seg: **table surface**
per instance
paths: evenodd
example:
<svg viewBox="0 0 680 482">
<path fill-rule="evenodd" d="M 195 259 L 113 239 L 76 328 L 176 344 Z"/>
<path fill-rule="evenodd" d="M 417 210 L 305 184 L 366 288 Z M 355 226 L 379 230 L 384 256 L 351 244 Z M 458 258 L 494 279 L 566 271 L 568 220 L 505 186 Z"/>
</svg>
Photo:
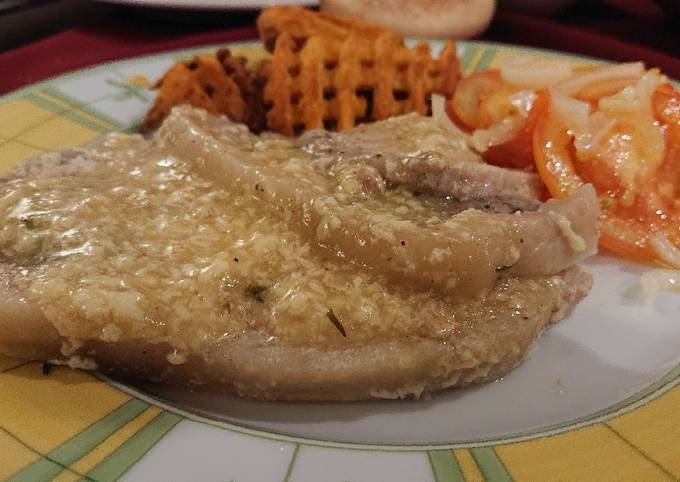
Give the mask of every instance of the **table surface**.
<svg viewBox="0 0 680 482">
<path fill-rule="evenodd" d="M 55 3 L 61 9 L 60 21 L 51 21 L 50 26 L 32 30 L 27 27 L 23 35 L 4 45 L 12 47 L 0 54 L 0 95 L 20 87 L 61 73 L 110 60 L 171 49 L 251 38 L 257 36 L 253 25 L 258 11 L 213 12 L 153 9 L 127 6 L 115 6 L 79 0 L 48 0 L 40 3 Z M 553 49 L 619 61 L 644 60 L 648 66 L 656 66 L 673 78 L 680 79 L 680 22 L 666 13 L 652 1 L 632 0 L 581 1 L 552 18 L 538 17 L 504 9 L 502 0 L 499 10 L 490 27 L 481 39 Z M 35 14 L 23 12 L 24 18 L 36 18 Z M 0 37 L 0 52 L 4 43 Z"/>
</svg>

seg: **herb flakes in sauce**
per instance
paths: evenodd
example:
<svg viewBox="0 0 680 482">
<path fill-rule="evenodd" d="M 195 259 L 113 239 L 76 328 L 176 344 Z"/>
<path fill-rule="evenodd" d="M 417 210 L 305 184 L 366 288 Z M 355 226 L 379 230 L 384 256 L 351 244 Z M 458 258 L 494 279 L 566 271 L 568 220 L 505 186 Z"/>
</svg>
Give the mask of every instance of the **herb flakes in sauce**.
<svg viewBox="0 0 680 482">
<path fill-rule="evenodd" d="M 334 314 L 332 309 L 328 309 L 327 316 L 329 319 L 334 325 L 342 335 L 343 337 L 347 337 L 346 331 L 344 327 L 340 321 L 335 314 Z"/>
<path fill-rule="evenodd" d="M 251 297 L 255 299 L 258 303 L 264 303 L 264 299 L 263 299 L 262 295 L 268 288 L 264 286 L 258 285 L 249 285 L 246 289 L 246 294 Z"/>
</svg>

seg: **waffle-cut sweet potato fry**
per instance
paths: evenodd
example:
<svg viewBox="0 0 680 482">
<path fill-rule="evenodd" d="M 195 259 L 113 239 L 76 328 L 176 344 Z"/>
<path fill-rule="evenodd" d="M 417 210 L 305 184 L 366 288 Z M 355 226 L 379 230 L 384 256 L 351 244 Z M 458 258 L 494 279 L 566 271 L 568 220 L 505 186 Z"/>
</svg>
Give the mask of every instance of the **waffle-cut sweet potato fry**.
<svg viewBox="0 0 680 482">
<path fill-rule="evenodd" d="M 241 56 L 233 56 L 229 50 L 224 48 L 217 51 L 216 55 L 222 66 L 224 71 L 237 85 L 246 104 L 246 110 L 244 116 L 240 121 L 246 124 L 253 132 L 258 133 L 266 129 L 266 113 L 263 95 L 263 91 L 268 75 L 269 60 L 260 61 L 251 68 L 248 66 L 245 58 Z"/>
<path fill-rule="evenodd" d="M 389 36 L 401 42 L 402 37 L 398 32 L 370 23 L 353 18 L 333 15 L 322 12 L 318 12 L 295 6 L 274 6 L 263 10 L 256 22 L 261 39 L 268 51 L 273 51 L 277 39 L 282 33 L 287 33 L 294 39 L 298 46 L 303 45 L 311 36 L 322 36 L 330 40 L 342 42 L 353 34 L 368 40 L 374 40 L 382 36 Z"/>
<path fill-rule="evenodd" d="M 213 55 L 203 55 L 173 66 L 158 83 L 159 96 L 142 124 L 146 131 L 158 125 L 175 105 L 187 103 L 214 113 L 226 114 L 232 120 L 246 124 L 254 133 L 266 129 L 292 136 L 311 129 L 346 130 L 361 122 L 369 122 L 411 112 L 427 115 L 430 110 L 430 98 L 433 93 L 451 96 L 459 76 L 459 61 L 453 43 L 446 43 L 438 58 L 432 58 L 429 45 L 422 43 L 411 49 L 404 46 L 403 38 L 396 32 L 357 20 L 330 15 L 300 8 L 283 6 L 265 9 L 258 19 L 258 26 L 263 43 L 273 45 L 273 58 L 252 67 L 247 65 L 245 58 L 232 56 L 226 48 Z"/>
<path fill-rule="evenodd" d="M 459 63 L 454 44 L 450 42 L 446 43 L 438 58 L 432 59 L 429 44 L 422 43 L 411 49 L 406 47 L 392 35 L 384 35 L 372 40 L 355 34 L 341 42 L 318 35 L 309 37 L 302 48 L 291 34 L 284 32 L 277 38 L 267 83 L 264 90 L 264 100 L 271 106 L 267 114 L 267 124 L 270 129 L 286 135 L 295 135 L 307 130 L 321 128 L 340 131 L 348 129 L 361 122 L 369 122 L 412 112 L 428 115 L 430 110 L 430 98 L 433 93 L 451 96 L 459 76 Z"/>
<path fill-rule="evenodd" d="M 224 49 L 213 55 L 200 55 L 189 61 L 178 63 L 171 67 L 154 87 L 160 90 L 155 102 L 143 121 L 143 129 L 149 131 L 161 122 L 174 106 L 185 103 L 202 108 L 214 114 L 224 114 L 234 121 L 245 123 L 257 132 L 264 127 L 264 111 L 261 92 L 265 81 L 256 79 L 256 72 L 248 70 L 245 66 L 245 59 L 231 56 L 228 50 Z"/>
</svg>

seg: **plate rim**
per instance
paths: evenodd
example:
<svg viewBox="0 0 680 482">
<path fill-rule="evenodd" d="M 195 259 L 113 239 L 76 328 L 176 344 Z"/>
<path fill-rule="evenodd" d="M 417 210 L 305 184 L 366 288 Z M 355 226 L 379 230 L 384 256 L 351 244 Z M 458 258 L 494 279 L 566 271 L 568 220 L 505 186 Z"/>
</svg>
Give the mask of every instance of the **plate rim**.
<svg viewBox="0 0 680 482">
<path fill-rule="evenodd" d="M 255 38 L 246 38 L 246 39 L 198 44 L 190 47 L 170 48 L 138 55 L 126 56 L 94 63 L 77 69 L 67 71 L 47 77 L 41 80 L 24 85 L 0 95 L 0 102 L 15 99 L 25 92 L 48 84 L 58 80 L 66 80 L 81 75 L 98 72 L 113 64 L 124 65 L 141 61 L 149 61 L 170 56 L 178 58 L 182 55 L 192 55 L 211 50 L 230 46 L 247 47 L 259 45 L 259 40 Z M 484 40 L 459 40 L 455 42 L 458 47 L 491 48 L 505 50 L 515 50 L 533 53 L 541 53 L 599 64 L 612 64 L 616 62 L 602 58 L 537 47 Z M 443 40 L 430 38 L 408 38 L 408 42 L 426 41 L 432 45 L 442 44 Z M 669 81 L 680 88 L 680 79 L 669 78 Z"/>
<path fill-rule="evenodd" d="M 117 380 L 99 372 L 93 372 L 95 377 L 131 396 L 193 421 L 242 434 L 270 440 L 302 444 L 308 446 L 390 452 L 405 452 L 450 449 L 488 447 L 530 441 L 574 431 L 604 422 L 633 411 L 660 397 L 665 393 L 680 385 L 680 362 L 654 382 L 622 400 L 594 412 L 567 421 L 551 424 L 536 428 L 498 436 L 452 442 L 392 443 L 349 442 L 349 441 L 306 437 L 280 431 L 260 428 L 246 424 L 215 419 L 208 412 L 170 403 L 133 385 Z"/>
</svg>

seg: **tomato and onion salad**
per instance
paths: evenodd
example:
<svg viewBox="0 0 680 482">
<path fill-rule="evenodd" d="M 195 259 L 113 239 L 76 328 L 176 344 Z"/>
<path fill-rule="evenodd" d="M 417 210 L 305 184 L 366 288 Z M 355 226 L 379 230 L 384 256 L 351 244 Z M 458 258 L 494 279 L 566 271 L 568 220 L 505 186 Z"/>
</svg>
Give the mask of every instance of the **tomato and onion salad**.
<svg viewBox="0 0 680 482">
<path fill-rule="evenodd" d="M 536 170 L 553 197 L 566 197 L 584 183 L 591 183 L 597 191 L 601 206 L 600 245 L 627 258 L 680 267 L 680 92 L 656 71 L 646 71 L 640 62 L 599 68 L 589 67 L 570 71 L 561 64 L 552 65 L 554 72 L 541 84 L 541 75 L 527 75 L 529 81 L 523 85 L 511 84 L 505 79 L 518 77 L 518 69 L 493 69 L 474 73 L 460 80 L 455 93 L 445 106 L 453 123 L 472 135 L 473 145 L 489 163 L 505 167 Z M 536 71 L 543 74 L 548 70 L 544 64 Z M 531 70 L 531 64 L 525 61 L 521 66 Z"/>
</svg>

